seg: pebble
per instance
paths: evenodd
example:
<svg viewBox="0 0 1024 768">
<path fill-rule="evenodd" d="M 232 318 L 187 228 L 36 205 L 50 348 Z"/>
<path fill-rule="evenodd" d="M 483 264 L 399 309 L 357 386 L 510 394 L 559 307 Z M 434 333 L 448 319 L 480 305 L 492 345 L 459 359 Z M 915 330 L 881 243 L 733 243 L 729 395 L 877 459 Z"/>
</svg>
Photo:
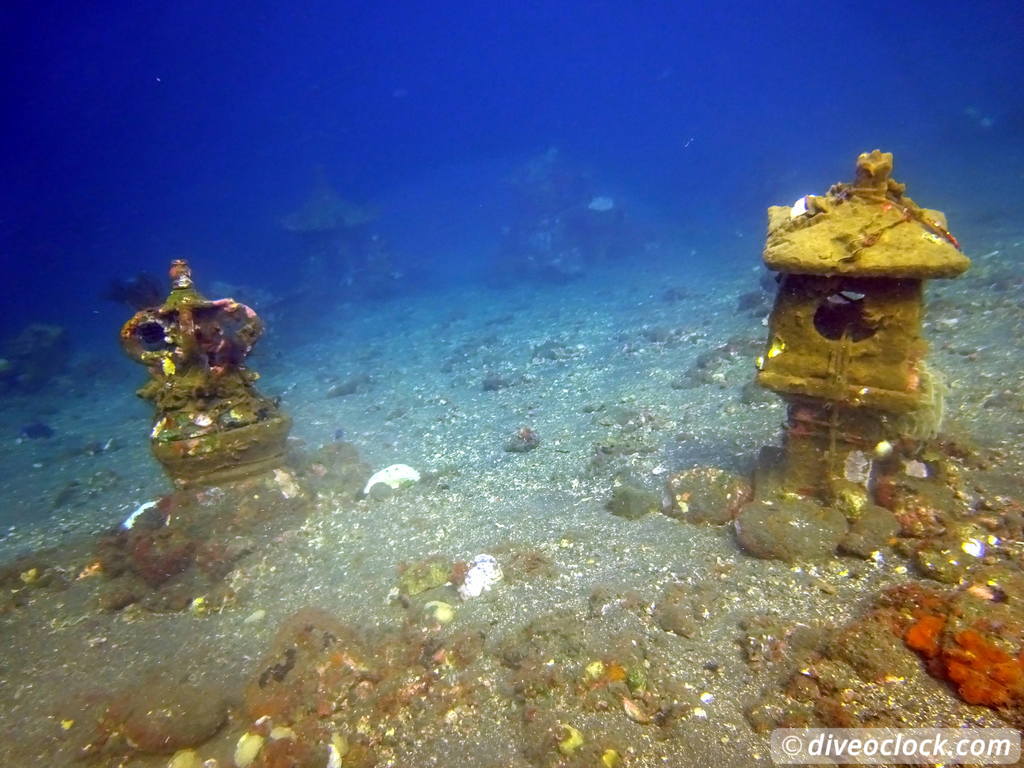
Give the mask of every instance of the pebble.
<svg viewBox="0 0 1024 768">
<path fill-rule="evenodd" d="M 263 736 L 257 733 L 251 732 L 247 732 L 240 737 L 236 745 L 234 753 L 234 763 L 237 768 L 248 768 L 255 760 L 261 750 L 265 740 Z"/>
<path fill-rule="evenodd" d="M 184 749 L 176 752 L 168 763 L 166 768 L 203 768 L 203 763 L 196 752 L 191 749 Z"/>
<path fill-rule="evenodd" d="M 432 619 L 440 624 L 445 624 L 449 623 L 455 618 L 456 610 L 451 604 L 441 601 L 430 601 L 425 604 L 424 609 L 425 613 Z"/>
</svg>

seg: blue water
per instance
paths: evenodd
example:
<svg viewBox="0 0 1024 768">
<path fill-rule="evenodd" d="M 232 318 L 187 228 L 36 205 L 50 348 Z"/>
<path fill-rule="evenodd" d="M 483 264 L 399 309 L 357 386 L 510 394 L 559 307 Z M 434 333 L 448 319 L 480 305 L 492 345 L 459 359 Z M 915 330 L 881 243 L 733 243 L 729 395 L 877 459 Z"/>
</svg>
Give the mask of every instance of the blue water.
<svg viewBox="0 0 1024 768">
<path fill-rule="evenodd" d="M 898 175 L 933 206 L 967 212 L 1000 204 L 994 215 L 1019 214 L 1024 116 L 1020 91 L 1024 57 L 1019 41 L 1024 9 L 1011 0 L 973 3 L 860 3 L 810 7 L 805 3 L 304 3 L 301 8 L 269 3 L 5 3 L 0 18 L 4 63 L 3 180 L 0 184 L 0 257 L 5 265 L 0 332 L 11 335 L 29 320 L 71 319 L 96 340 L 121 320 L 117 309 L 96 299 L 110 277 L 161 270 L 170 257 L 188 255 L 212 278 L 281 289 L 300 287 L 295 244 L 279 221 L 304 199 L 320 167 L 343 196 L 379 208 L 377 228 L 392 244 L 398 266 L 450 281 L 485 273 L 509 213 L 501 183 L 510 169 L 551 147 L 653 219 L 662 236 L 682 236 L 745 264 L 756 248 L 734 249 L 733 233 L 761 235 L 763 208 L 848 176 L 855 153 L 877 146 L 897 154 Z"/>
</svg>

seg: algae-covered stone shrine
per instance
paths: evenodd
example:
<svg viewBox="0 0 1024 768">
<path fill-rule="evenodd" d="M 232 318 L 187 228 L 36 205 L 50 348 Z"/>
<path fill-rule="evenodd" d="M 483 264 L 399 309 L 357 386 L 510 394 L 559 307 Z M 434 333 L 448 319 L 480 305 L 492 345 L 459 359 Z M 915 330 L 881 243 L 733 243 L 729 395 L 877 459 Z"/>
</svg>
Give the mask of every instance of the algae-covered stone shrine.
<svg viewBox="0 0 1024 768">
<path fill-rule="evenodd" d="M 770 529 L 784 536 L 779 519 L 792 523 L 788 511 L 776 516 L 771 508 L 797 499 L 803 507 L 794 519 L 805 519 L 838 546 L 847 525 L 870 526 L 878 538 L 896 530 L 895 522 L 879 503 L 879 495 L 908 477 L 937 483 L 938 466 L 928 467 L 942 423 L 944 386 L 941 374 L 929 366 L 922 330 L 924 278 L 955 278 L 970 265 L 939 212 L 920 208 L 891 176 L 893 155 L 876 150 L 858 156 L 854 182 L 833 185 L 824 196 L 805 195 L 791 207 L 772 206 L 763 258 L 767 267 L 779 274 L 775 303 L 768 321 L 768 340 L 763 354 L 756 358 L 757 383 L 783 396 L 788 410 L 782 448 L 763 450 L 754 486 L 757 500 L 735 521 L 739 538 L 754 554 L 786 556 L 786 545 L 773 552 Z"/>
<path fill-rule="evenodd" d="M 223 481 L 273 468 L 282 459 L 290 422 L 273 401 L 257 393 L 254 383 L 258 375 L 244 366 L 245 359 L 262 333 L 262 322 L 252 309 L 232 299 L 206 300 L 196 290 L 187 261 L 175 260 L 170 267 L 171 293 L 161 306 L 141 310 L 127 322 L 120 332 L 124 352 L 147 367 L 152 380 L 138 392 L 141 398 L 153 401 L 158 413 L 151 434 L 152 451 L 174 480 L 183 483 Z"/>
</svg>

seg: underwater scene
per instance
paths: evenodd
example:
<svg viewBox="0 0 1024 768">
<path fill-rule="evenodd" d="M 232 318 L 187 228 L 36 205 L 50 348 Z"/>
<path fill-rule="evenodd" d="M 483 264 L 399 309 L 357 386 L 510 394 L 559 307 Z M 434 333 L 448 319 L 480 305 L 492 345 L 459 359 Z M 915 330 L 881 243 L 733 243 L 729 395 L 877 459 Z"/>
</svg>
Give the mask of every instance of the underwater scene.
<svg viewBox="0 0 1024 768">
<path fill-rule="evenodd" d="M 962 3 L 412 2 L 10 2 L 0 9 L 5 77 L 0 241 L 0 766 L 110 768 L 754 768 L 779 764 L 778 728 L 1024 729 L 1024 6 L 1015 0 Z M 1018 755 L 913 761 L 914 765 L 1024 765 Z"/>
</svg>

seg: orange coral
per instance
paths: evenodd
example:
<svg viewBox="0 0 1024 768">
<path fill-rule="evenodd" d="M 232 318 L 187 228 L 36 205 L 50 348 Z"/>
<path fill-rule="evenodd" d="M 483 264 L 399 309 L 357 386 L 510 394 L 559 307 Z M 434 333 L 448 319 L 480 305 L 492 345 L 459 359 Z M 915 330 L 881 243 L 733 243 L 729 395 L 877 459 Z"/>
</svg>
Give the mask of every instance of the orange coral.
<svg viewBox="0 0 1024 768">
<path fill-rule="evenodd" d="M 609 682 L 619 682 L 627 680 L 627 671 L 622 665 L 616 662 L 611 662 L 606 669 L 604 677 Z"/>
<path fill-rule="evenodd" d="M 939 651 L 939 638 L 946 622 L 945 617 L 932 614 L 926 614 L 920 618 L 907 630 L 904 639 L 908 647 L 921 653 L 928 658 L 936 656 Z"/>
<path fill-rule="evenodd" d="M 992 644 L 976 631 L 968 629 L 955 634 L 955 644 L 943 650 L 947 677 L 958 685 L 958 693 L 968 703 L 999 707 L 1024 699 L 1024 661 L 1021 657 L 1015 658 L 1008 653 Z"/>
<path fill-rule="evenodd" d="M 943 676 L 956 685 L 960 698 L 971 704 L 999 707 L 1024 702 L 1024 651 L 1016 658 L 994 644 L 974 629 L 964 629 L 942 642 L 942 634 L 946 624 L 946 617 L 933 614 L 924 614 L 905 632 L 904 639 L 907 646 L 917 651 L 931 661 L 930 668 L 933 674 Z"/>
</svg>

